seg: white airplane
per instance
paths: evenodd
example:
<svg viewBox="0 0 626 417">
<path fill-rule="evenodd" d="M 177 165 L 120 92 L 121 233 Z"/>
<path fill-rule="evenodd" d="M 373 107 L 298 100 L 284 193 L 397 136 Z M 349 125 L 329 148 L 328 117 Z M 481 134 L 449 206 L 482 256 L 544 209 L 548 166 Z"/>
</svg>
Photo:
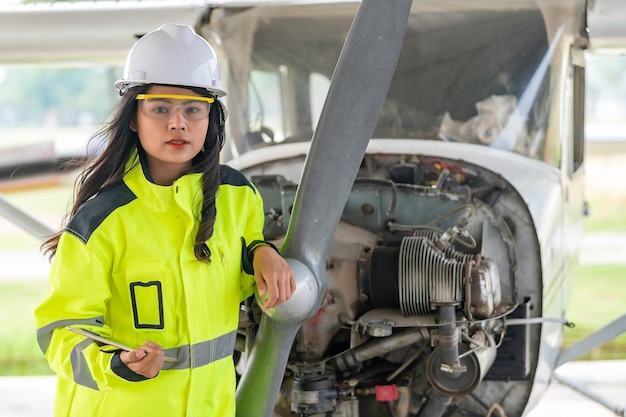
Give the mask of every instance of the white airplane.
<svg viewBox="0 0 626 417">
<path fill-rule="evenodd" d="M 172 2 L 162 1 L 35 4 L 0 8 L 0 63 L 50 61 L 121 61 L 138 36 L 166 22 L 191 24 L 219 51 L 228 92 L 228 143 L 223 160 L 248 175 L 263 194 L 267 214 L 265 235 L 276 242 L 296 272 L 298 288 L 291 301 L 262 314 L 253 299 L 243 305 L 236 359 L 240 378 L 236 397 L 239 417 L 331 416 L 335 417 L 412 416 L 523 416 L 538 403 L 559 366 L 626 331 L 626 314 L 572 347 L 560 349 L 583 224 L 585 50 L 614 49 L 626 45 L 622 19 L 626 6 L 621 0 L 503 0 L 225 1 Z M 0 213 L 41 238 L 51 232 L 6 200 L 0 200 Z"/>
</svg>

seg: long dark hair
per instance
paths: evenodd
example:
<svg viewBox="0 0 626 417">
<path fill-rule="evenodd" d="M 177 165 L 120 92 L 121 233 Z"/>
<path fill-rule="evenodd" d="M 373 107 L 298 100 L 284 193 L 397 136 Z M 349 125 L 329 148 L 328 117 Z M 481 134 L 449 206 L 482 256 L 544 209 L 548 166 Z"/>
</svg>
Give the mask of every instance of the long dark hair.
<svg viewBox="0 0 626 417">
<path fill-rule="evenodd" d="M 93 136 L 90 141 L 98 141 L 105 137 L 108 142 L 103 150 L 96 158 L 78 177 L 75 184 L 75 195 L 72 207 L 66 215 L 64 221 L 72 219 L 82 205 L 101 191 L 121 182 L 126 172 L 126 165 L 135 149 L 140 147 L 138 135 L 129 127 L 136 122 L 137 106 L 136 96 L 146 92 L 152 85 L 141 85 L 130 89 L 124 94 L 112 121 Z M 209 262 L 211 254 L 206 242 L 212 237 L 216 215 L 215 201 L 220 182 L 219 155 L 224 143 L 225 121 L 225 112 L 222 104 L 217 98 L 212 105 L 209 115 L 209 125 L 202 152 L 192 159 L 192 165 L 188 173 L 202 173 L 202 185 L 203 201 L 201 212 L 196 214 L 199 225 L 194 246 L 195 257 L 200 261 Z M 41 249 L 50 259 L 55 255 L 63 229 L 42 243 Z M 191 87 L 185 87 L 203 96 L 211 96 L 206 89 Z"/>
</svg>

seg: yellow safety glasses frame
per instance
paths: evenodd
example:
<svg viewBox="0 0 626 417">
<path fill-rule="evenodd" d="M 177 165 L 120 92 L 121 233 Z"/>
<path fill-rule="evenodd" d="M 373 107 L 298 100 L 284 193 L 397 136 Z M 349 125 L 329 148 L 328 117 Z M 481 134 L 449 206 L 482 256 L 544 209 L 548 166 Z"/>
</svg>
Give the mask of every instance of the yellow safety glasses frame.
<svg viewBox="0 0 626 417">
<path fill-rule="evenodd" d="M 165 94 L 139 94 L 136 96 L 136 100 L 162 99 L 190 100 L 204 101 L 210 103 L 214 103 L 215 99 L 211 97 L 193 96 L 187 95 Z"/>
<path fill-rule="evenodd" d="M 156 120 L 167 121 L 174 115 L 177 109 L 179 109 L 183 118 L 189 121 L 199 121 L 207 118 L 209 114 L 211 105 L 216 99 L 209 97 L 169 94 L 139 94 L 136 98 L 139 102 L 139 108 L 146 117 Z"/>
</svg>

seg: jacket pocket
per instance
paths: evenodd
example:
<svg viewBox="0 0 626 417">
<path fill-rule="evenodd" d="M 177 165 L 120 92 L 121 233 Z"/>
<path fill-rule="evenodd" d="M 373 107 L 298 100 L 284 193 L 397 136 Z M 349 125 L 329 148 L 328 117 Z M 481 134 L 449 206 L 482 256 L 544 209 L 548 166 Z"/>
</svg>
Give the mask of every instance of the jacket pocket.
<svg viewBox="0 0 626 417">
<path fill-rule="evenodd" d="M 107 315 L 110 320 L 113 338 L 130 346 L 141 346 L 147 339 L 166 347 L 175 347 L 181 343 L 178 331 L 184 318 L 185 306 L 180 302 L 181 287 L 172 270 L 167 264 L 159 260 L 135 260 L 128 261 L 122 270 L 113 276 L 115 287 L 112 292 Z"/>
<path fill-rule="evenodd" d="M 160 281 L 150 281 L 148 282 L 130 282 L 129 286 L 134 322 L 135 329 L 164 329 L 164 311 L 162 286 Z"/>
</svg>

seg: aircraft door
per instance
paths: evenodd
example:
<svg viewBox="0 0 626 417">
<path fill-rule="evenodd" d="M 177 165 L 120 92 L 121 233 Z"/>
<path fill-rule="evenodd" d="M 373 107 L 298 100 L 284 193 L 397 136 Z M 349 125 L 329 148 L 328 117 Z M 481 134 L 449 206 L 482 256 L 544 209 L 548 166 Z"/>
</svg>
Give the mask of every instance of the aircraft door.
<svg viewBox="0 0 626 417">
<path fill-rule="evenodd" d="M 584 225 L 584 216 L 587 215 L 588 209 L 584 193 L 585 170 L 584 165 L 585 113 L 585 73 L 584 54 L 583 50 L 577 47 L 571 47 L 571 61 L 569 69 L 571 76 L 571 133 L 563 142 L 564 149 L 562 164 L 562 172 L 564 188 L 564 198 L 565 204 L 563 236 L 564 247 L 565 267 L 570 271 L 576 268 L 575 259 L 577 259 L 579 242 L 582 237 Z M 565 282 L 564 305 L 566 306 L 573 286 L 573 282 Z"/>
</svg>

